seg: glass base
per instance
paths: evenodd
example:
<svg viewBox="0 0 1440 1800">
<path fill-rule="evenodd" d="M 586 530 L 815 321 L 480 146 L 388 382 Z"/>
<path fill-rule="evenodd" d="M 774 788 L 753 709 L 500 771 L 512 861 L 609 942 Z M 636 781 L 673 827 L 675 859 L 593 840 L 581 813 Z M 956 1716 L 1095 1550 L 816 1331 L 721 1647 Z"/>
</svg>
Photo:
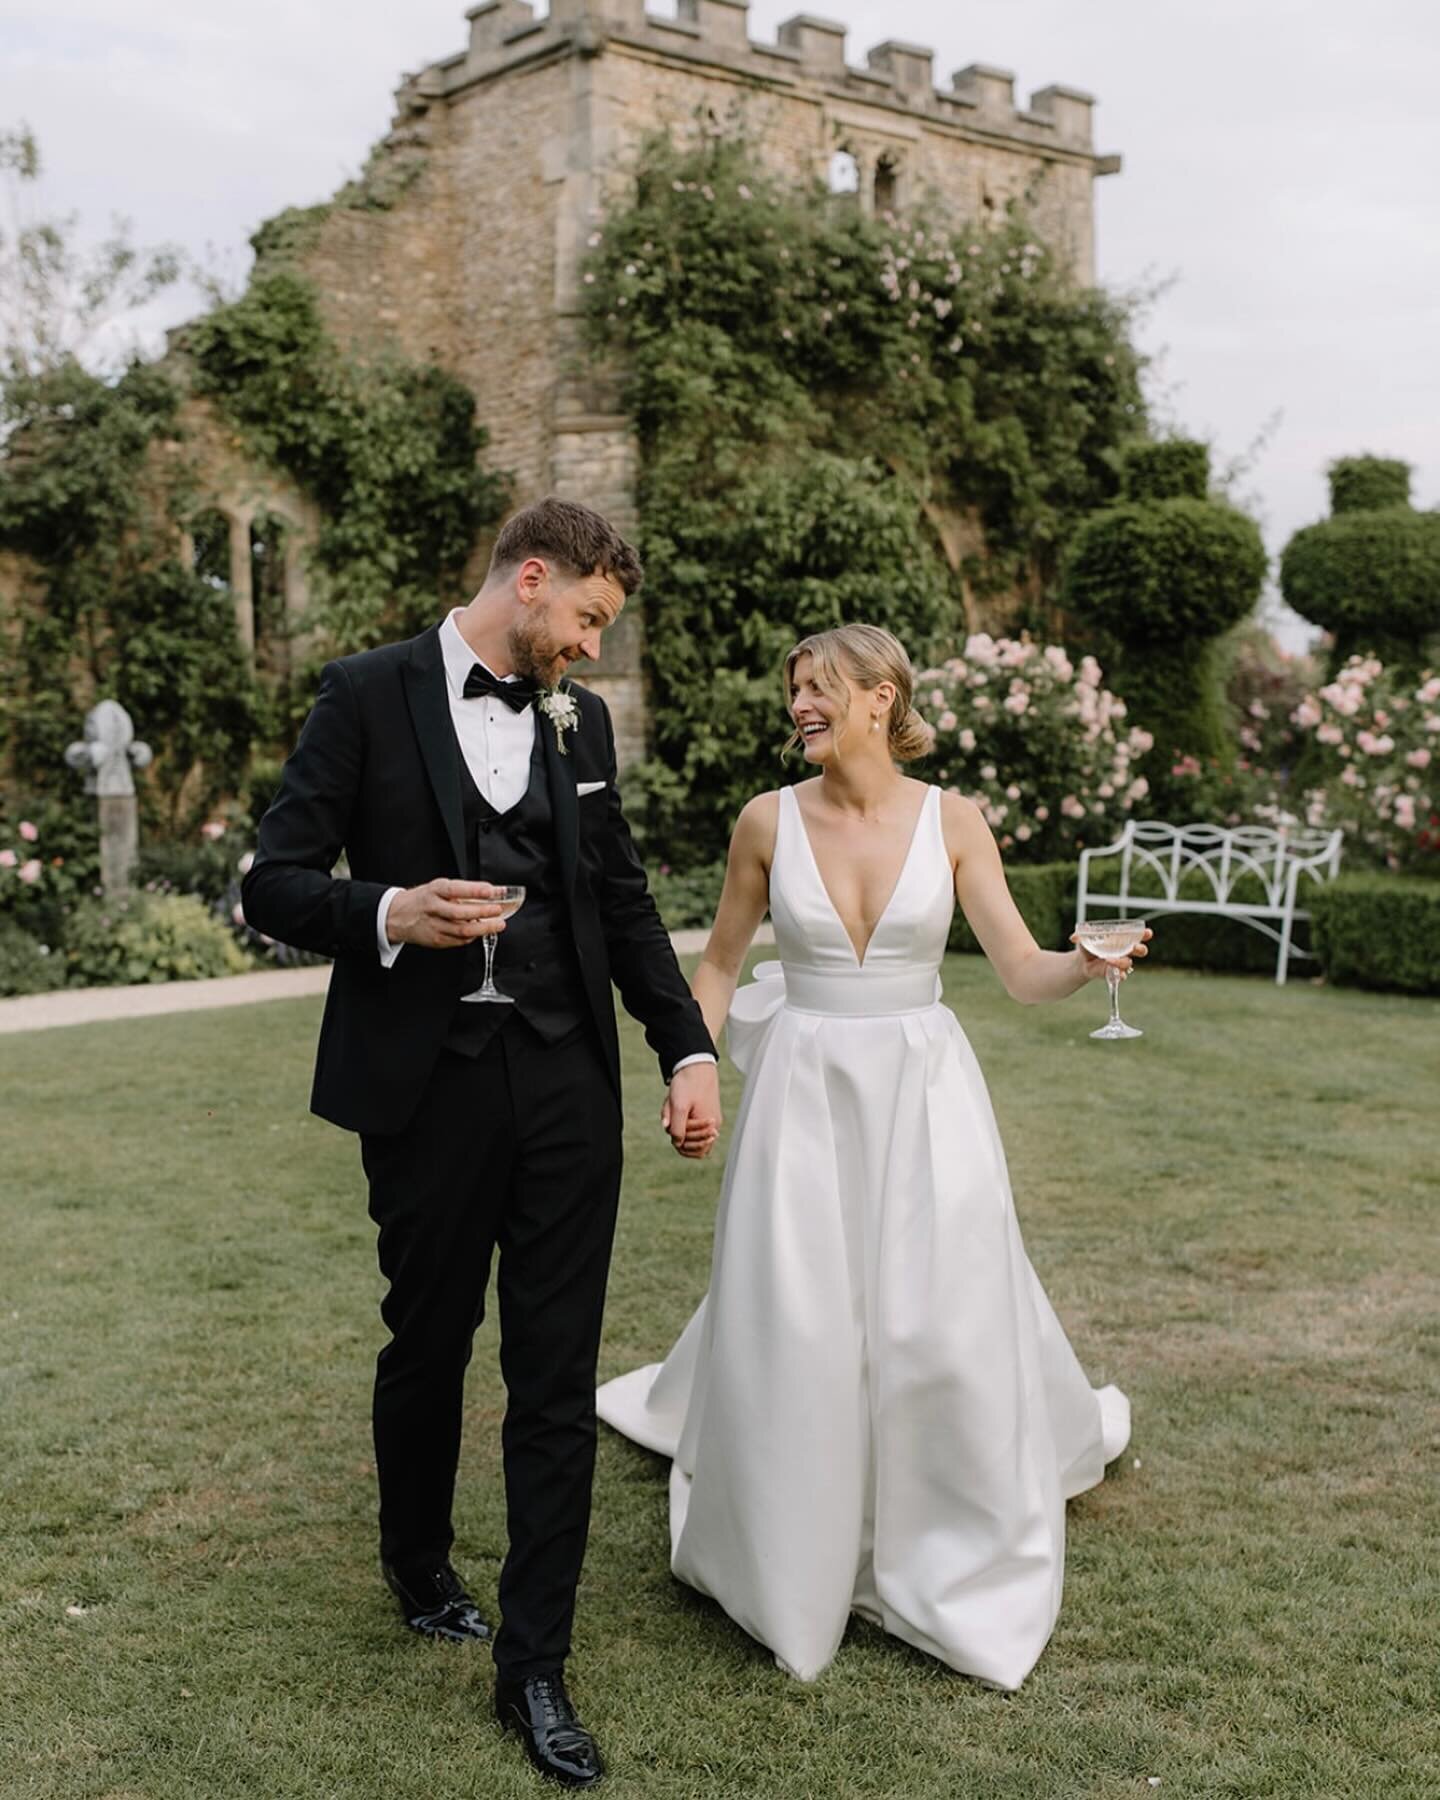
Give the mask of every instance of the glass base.
<svg viewBox="0 0 1440 1800">
<path fill-rule="evenodd" d="M 483 988 L 459 997 L 463 1003 L 486 1003 L 515 1004 L 514 998 L 492 987 L 488 989 Z"/>
<path fill-rule="evenodd" d="M 1118 1020 L 1105 1023 L 1105 1025 L 1089 1034 L 1092 1039 L 1114 1041 L 1138 1038 L 1144 1035 L 1143 1031 L 1129 1026 L 1122 1021 Z"/>
</svg>

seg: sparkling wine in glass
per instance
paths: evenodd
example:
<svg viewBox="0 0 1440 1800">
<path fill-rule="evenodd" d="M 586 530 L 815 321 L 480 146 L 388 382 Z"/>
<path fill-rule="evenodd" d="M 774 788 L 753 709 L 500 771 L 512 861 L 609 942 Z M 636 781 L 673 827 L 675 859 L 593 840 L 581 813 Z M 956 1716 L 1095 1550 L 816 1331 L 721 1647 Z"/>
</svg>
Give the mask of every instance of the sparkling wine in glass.
<svg viewBox="0 0 1440 1800">
<path fill-rule="evenodd" d="M 460 997 L 464 1002 L 514 1004 L 514 997 L 499 990 L 494 984 L 493 973 L 497 934 L 492 933 L 483 939 L 485 966 L 484 980 L 479 988 Z M 525 899 L 527 889 L 522 885 L 508 885 L 495 888 L 493 902 L 499 905 L 502 918 L 508 918 L 518 911 Z"/>
<path fill-rule="evenodd" d="M 1093 1038 L 1106 1041 L 1139 1038 L 1143 1032 L 1124 1023 L 1120 1017 L 1118 997 L 1122 976 L 1117 964 L 1140 944 L 1148 922 L 1142 919 L 1087 920 L 1077 923 L 1076 932 L 1079 943 L 1090 954 L 1107 962 L 1106 977 L 1110 998 L 1110 1017 L 1106 1024 L 1089 1034 Z"/>
</svg>

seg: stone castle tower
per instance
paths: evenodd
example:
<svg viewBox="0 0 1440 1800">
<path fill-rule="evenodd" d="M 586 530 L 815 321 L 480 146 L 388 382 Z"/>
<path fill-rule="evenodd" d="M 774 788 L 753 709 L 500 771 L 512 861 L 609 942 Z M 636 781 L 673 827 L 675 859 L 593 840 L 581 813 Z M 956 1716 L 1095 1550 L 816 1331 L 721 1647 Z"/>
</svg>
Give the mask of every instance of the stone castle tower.
<svg viewBox="0 0 1440 1800">
<path fill-rule="evenodd" d="M 849 65 L 844 25 L 802 13 L 781 26 L 776 44 L 752 43 L 747 32 L 748 0 L 678 0 L 678 17 L 650 15 L 643 0 L 555 0 L 539 20 L 526 0 L 484 0 L 468 10 L 469 45 L 401 82 L 392 129 L 374 153 L 361 184 L 363 203 L 344 200 L 288 218 L 306 223 L 286 247 L 319 286 L 332 329 L 359 347 L 391 341 L 412 357 L 435 360 L 472 386 L 491 437 L 491 465 L 513 471 L 518 503 L 551 490 L 596 506 L 624 528 L 634 526 L 635 448 L 610 375 L 587 365 L 579 353 L 580 266 L 609 192 L 623 182 L 642 135 L 663 126 L 681 135 L 743 119 L 761 155 L 784 177 L 829 179 L 854 189 L 858 205 L 884 213 L 935 189 L 959 216 L 980 217 L 1025 194 L 1038 229 L 1084 281 L 1093 278 L 1093 179 L 1119 169 L 1119 159 L 1093 150 L 1091 97 L 1059 85 L 1043 88 L 1017 107 L 1012 74 L 976 63 L 936 89 L 932 51 L 892 40 L 869 50 L 864 68 Z M 586 679 L 611 702 L 623 758 L 643 750 L 640 620 L 628 616 L 607 639 L 605 663 Z"/>
</svg>

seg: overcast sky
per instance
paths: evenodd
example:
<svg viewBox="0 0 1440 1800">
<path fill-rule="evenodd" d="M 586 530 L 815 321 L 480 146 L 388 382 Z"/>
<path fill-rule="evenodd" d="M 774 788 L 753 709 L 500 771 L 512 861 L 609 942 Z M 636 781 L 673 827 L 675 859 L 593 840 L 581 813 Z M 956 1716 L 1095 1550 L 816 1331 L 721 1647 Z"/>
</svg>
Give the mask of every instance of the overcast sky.
<svg viewBox="0 0 1440 1800">
<path fill-rule="evenodd" d="M 1296 527 L 1326 512 L 1324 466 L 1333 456 L 1367 450 L 1413 461 L 1417 504 L 1440 503 L 1440 4 L 1431 0 L 1043 0 L 753 0 L 750 36 L 772 42 L 778 22 L 807 6 L 849 25 L 848 61 L 863 67 L 868 48 L 888 37 L 934 47 L 938 83 L 971 61 L 1014 69 L 1020 98 L 1054 81 L 1097 95 L 1097 148 L 1123 154 L 1124 171 L 1097 184 L 1099 278 L 1110 286 L 1169 280 L 1142 330 L 1145 347 L 1164 354 L 1153 388 L 1163 417 L 1214 442 L 1219 463 L 1244 455 L 1272 427 L 1240 487 L 1256 502 L 1273 552 Z M 198 255 L 211 245 L 233 281 L 248 266 L 247 235 L 283 206 L 321 200 L 355 170 L 388 121 L 398 76 L 464 47 L 464 0 L 181 0 L 0 0 L 0 125 L 28 121 L 42 140 L 48 204 L 98 227 L 117 211 L 132 217 L 141 241 L 174 240 Z M 163 324 L 194 307 L 173 295 Z"/>
</svg>

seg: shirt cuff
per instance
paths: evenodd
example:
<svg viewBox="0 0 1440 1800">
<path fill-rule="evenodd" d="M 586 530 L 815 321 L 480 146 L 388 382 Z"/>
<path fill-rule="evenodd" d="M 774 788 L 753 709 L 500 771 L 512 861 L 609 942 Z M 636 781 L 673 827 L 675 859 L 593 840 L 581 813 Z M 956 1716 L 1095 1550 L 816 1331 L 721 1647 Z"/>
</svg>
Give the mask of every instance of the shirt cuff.
<svg viewBox="0 0 1440 1800">
<path fill-rule="evenodd" d="M 393 966 L 403 948 L 403 943 L 392 943 L 388 940 L 387 929 L 388 914 L 393 900 L 404 890 L 397 886 L 392 886 L 385 891 L 378 904 L 376 918 L 377 949 L 382 967 L 389 968 Z"/>
<path fill-rule="evenodd" d="M 671 1080 L 681 1070 L 689 1066 L 702 1063 L 718 1067 L 718 1057 L 707 1053 L 698 1053 L 682 1059 L 673 1066 L 671 1073 Z"/>
</svg>

